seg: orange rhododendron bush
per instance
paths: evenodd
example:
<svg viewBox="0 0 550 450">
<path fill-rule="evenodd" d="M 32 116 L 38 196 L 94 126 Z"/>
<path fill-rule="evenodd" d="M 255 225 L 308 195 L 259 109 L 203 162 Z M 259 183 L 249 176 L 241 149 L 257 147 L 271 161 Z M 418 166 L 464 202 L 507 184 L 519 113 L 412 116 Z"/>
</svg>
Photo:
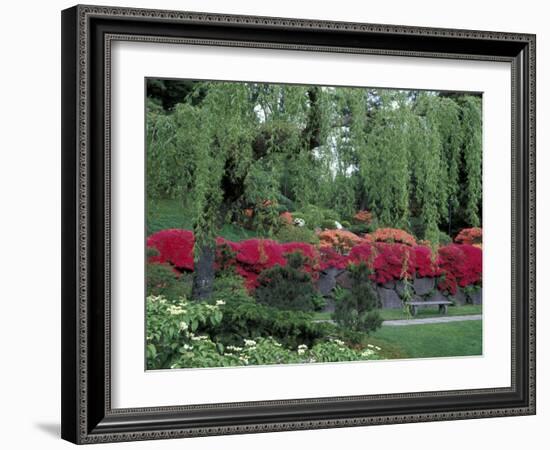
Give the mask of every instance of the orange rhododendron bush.
<svg viewBox="0 0 550 450">
<path fill-rule="evenodd" d="M 362 238 L 352 232 L 345 230 L 336 230 L 325 230 L 319 233 L 318 234 L 321 248 L 326 247 L 331 247 L 338 250 L 343 253 L 349 252 L 354 246 L 370 240 L 370 239 Z"/>
<path fill-rule="evenodd" d="M 372 220 L 372 213 L 366 210 L 361 210 L 356 213 L 353 218 L 357 221 L 359 222 L 366 223 L 370 223 Z"/>
<path fill-rule="evenodd" d="M 468 228 L 462 229 L 459 233 L 455 238 L 455 242 L 462 244 L 477 245 L 482 244 L 482 229 L 478 227 L 474 227 L 472 228 Z"/>
<path fill-rule="evenodd" d="M 369 235 L 374 242 L 400 243 L 405 244 L 411 246 L 415 246 L 416 242 L 415 238 L 410 234 L 405 231 L 400 229 L 390 228 L 379 228 L 373 232 L 369 234 Z"/>
</svg>

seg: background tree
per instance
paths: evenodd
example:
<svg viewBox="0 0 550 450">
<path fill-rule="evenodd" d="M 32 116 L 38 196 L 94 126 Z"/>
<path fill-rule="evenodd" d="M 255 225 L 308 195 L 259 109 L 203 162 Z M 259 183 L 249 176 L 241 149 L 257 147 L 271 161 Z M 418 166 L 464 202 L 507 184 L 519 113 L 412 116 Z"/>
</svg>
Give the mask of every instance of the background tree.
<svg viewBox="0 0 550 450">
<path fill-rule="evenodd" d="M 283 204 L 310 211 L 331 209 L 339 218 L 350 219 L 357 210 L 369 209 L 381 225 L 402 228 L 437 243 L 441 230 L 452 234 L 458 227 L 479 225 L 481 214 L 481 102 L 479 97 L 465 94 L 448 95 L 432 92 L 251 83 L 148 80 L 147 137 L 147 193 L 150 203 L 160 198 L 177 198 L 193 220 L 196 243 L 193 296 L 200 299 L 210 296 L 214 275 L 215 239 L 221 228 L 244 209 L 261 205 L 261 219 L 255 223 L 265 236 L 276 232 L 279 211 L 277 205 Z"/>
</svg>

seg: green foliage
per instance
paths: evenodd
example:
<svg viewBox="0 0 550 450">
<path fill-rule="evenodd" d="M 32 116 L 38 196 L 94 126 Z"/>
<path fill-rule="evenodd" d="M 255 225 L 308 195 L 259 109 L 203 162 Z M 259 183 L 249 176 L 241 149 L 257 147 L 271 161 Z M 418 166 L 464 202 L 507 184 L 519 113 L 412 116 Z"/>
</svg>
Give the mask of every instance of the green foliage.
<svg viewBox="0 0 550 450">
<path fill-rule="evenodd" d="M 466 219 L 471 226 L 480 226 L 480 206 L 482 191 L 481 163 L 482 153 L 481 149 L 482 143 L 482 130 L 481 107 L 480 99 L 470 96 L 464 98 L 463 116 L 464 138 L 464 158 L 466 178 L 466 183 L 464 191 L 464 202 Z"/>
<path fill-rule="evenodd" d="M 296 311 L 284 311 L 256 303 L 253 299 L 249 301 L 232 299 L 224 305 L 224 316 L 222 322 L 215 327 L 206 326 L 203 331 L 211 336 L 214 341 L 229 345 L 237 345 L 244 339 L 251 339 L 262 336 L 273 336 L 287 347 L 295 348 L 299 345 L 311 345 L 330 336 L 338 334 L 334 326 L 328 323 L 317 323 L 312 321 L 312 314 Z"/>
<path fill-rule="evenodd" d="M 410 116 L 410 108 L 403 94 L 387 92 L 381 98 L 382 105 L 373 119 L 372 128 L 367 136 L 364 151 L 359 156 L 359 168 L 363 182 L 364 189 L 368 194 L 369 210 L 374 210 L 382 226 L 406 227 L 409 216 L 409 209 L 410 155 L 408 135 L 407 120 Z"/>
<path fill-rule="evenodd" d="M 184 274 L 177 276 L 170 265 L 153 263 L 154 264 L 147 264 L 146 271 L 146 284 L 148 296 L 149 295 L 157 296 L 162 295 L 169 299 L 175 299 L 188 296 L 190 293 L 190 275 Z"/>
<path fill-rule="evenodd" d="M 293 217 L 303 219 L 306 227 L 312 230 L 316 228 L 322 228 L 324 223 L 330 221 L 334 227 L 334 221 L 340 221 L 339 215 L 333 210 L 317 206 L 318 205 L 309 204 L 292 213 Z"/>
<path fill-rule="evenodd" d="M 335 295 L 336 304 L 335 311 L 333 315 L 334 320 L 341 326 L 351 330 L 364 332 L 368 334 L 374 331 L 381 326 L 382 320 L 377 310 L 379 303 L 378 297 L 374 289 L 373 283 L 370 279 L 371 272 L 366 264 L 362 263 L 356 265 L 351 265 L 347 268 L 350 272 L 351 284 L 351 289 L 347 290 L 341 290 Z"/>
<path fill-rule="evenodd" d="M 315 309 L 314 299 L 316 292 L 310 275 L 303 271 L 304 257 L 301 252 L 296 252 L 287 256 L 287 264 L 283 266 L 276 265 L 261 272 L 258 278 L 259 285 L 254 292 L 254 296 L 259 303 L 285 310 L 304 311 L 311 311 Z"/>
<path fill-rule="evenodd" d="M 310 230 L 328 225 L 328 221 L 350 218 L 360 209 L 370 209 L 378 219 L 378 225 L 409 229 L 413 227 L 411 220 L 417 217 L 422 223 L 416 236 L 436 242 L 439 229 L 450 229 L 457 222 L 466 226 L 476 226 L 480 224 L 482 119 L 480 98 L 472 95 L 378 89 L 336 88 L 249 83 L 219 82 L 169 82 L 165 80 L 149 80 L 147 116 L 147 194 L 149 200 L 178 199 L 188 221 L 192 222 L 199 248 L 208 243 L 245 208 L 254 208 L 252 225 L 256 234 L 272 236 L 278 232 L 280 212 L 286 210 L 303 219 Z"/>
<path fill-rule="evenodd" d="M 146 302 L 146 345 L 147 365 L 148 369 L 168 368 L 180 357 L 180 353 L 192 346 L 198 339 L 194 334 L 199 326 L 209 325 L 214 326 L 220 323 L 223 315 L 218 306 L 204 303 L 188 302 L 184 297 L 171 302 L 162 296 L 148 296 Z M 211 361 L 215 366 L 218 361 Z M 203 364 L 210 364 L 207 360 Z"/>
<path fill-rule="evenodd" d="M 147 320 L 146 353 L 148 369 L 220 367 L 246 365 L 348 361 L 379 359 L 379 353 L 369 348 L 356 350 L 346 346 L 345 342 L 330 336 L 328 330 L 334 330 L 334 325 L 313 323 L 310 316 L 304 313 L 291 313 L 255 304 L 252 299 L 232 298 L 230 304 L 218 299 L 214 304 L 199 302 L 189 302 L 184 298 L 171 302 L 162 296 L 148 296 L 147 301 Z M 235 283 L 227 277 L 216 286 L 226 292 L 237 288 Z"/>
<path fill-rule="evenodd" d="M 439 245 L 443 246 L 451 244 L 453 241 L 451 237 L 447 234 L 444 232 L 440 231 L 439 233 L 439 237 L 438 241 Z"/>
<path fill-rule="evenodd" d="M 274 237 L 277 241 L 282 243 L 295 242 L 303 242 L 311 244 L 319 244 L 319 239 L 313 231 L 306 227 L 301 227 L 290 225 L 284 225 L 279 228 Z"/>
</svg>

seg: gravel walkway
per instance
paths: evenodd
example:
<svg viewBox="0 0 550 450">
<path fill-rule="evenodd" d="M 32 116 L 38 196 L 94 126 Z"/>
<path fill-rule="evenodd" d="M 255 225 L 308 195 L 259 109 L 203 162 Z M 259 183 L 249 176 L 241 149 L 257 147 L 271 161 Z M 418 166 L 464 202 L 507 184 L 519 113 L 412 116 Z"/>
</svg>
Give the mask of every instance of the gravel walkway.
<svg viewBox="0 0 550 450">
<path fill-rule="evenodd" d="M 481 320 L 483 315 L 479 314 L 477 315 L 449 316 L 444 316 L 427 318 L 413 319 L 391 320 L 387 320 L 382 323 L 385 326 L 405 326 L 409 325 L 432 324 L 443 323 L 463 321 L 474 320 Z"/>
</svg>

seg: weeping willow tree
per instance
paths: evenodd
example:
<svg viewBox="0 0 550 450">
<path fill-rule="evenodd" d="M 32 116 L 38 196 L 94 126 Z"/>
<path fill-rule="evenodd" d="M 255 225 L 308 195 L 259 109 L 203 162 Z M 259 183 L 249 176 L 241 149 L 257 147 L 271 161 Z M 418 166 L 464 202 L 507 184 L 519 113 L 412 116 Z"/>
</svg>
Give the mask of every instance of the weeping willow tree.
<svg viewBox="0 0 550 450">
<path fill-rule="evenodd" d="M 479 225 L 481 194 L 481 103 L 478 97 L 463 95 L 451 98 L 429 92 L 222 82 L 197 82 L 181 90 L 186 95 L 175 103 L 172 97 L 166 102 L 151 97 L 147 113 L 147 198 L 184 198 L 188 214 L 193 217 L 193 226 L 196 240 L 193 297 L 199 299 L 210 296 L 214 275 L 215 237 L 234 212 L 246 206 L 284 197 L 298 207 L 312 206 L 334 210 L 343 218 L 351 218 L 358 209 L 369 209 L 376 215 L 380 225 L 410 229 L 412 217 L 422 223 L 421 237 L 437 242 L 441 227 L 450 225 L 453 216 L 472 224 Z M 278 211 L 267 209 L 272 219 L 264 222 L 267 235 L 272 231 L 269 224 L 277 221 Z M 165 103 L 172 105 L 168 111 L 161 105 Z"/>
</svg>

